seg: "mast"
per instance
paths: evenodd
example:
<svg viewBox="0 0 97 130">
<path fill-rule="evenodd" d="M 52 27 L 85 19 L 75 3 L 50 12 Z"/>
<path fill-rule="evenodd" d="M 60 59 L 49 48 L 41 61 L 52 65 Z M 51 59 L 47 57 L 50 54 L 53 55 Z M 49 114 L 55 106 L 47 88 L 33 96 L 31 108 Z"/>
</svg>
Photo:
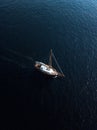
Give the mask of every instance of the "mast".
<svg viewBox="0 0 97 130">
<path fill-rule="evenodd" d="M 49 65 L 52 66 L 52 48 L 50 51 L 49 61 Z"/>
<path fill-rule="evenodd" d="M 59 73 L 58 71 L 58 75 L 62 77 L 64 77 L 64 74 L 61 68 L 58 63 L 56 58 L 53 52 L 52 53 L 52 48 L 50 51 L 49 62 L 49 66 L 53 67 L 52 66 L 52 57 L 53 57 L 55 62 L 57 66 L 60 71 Z"/>
</svg>

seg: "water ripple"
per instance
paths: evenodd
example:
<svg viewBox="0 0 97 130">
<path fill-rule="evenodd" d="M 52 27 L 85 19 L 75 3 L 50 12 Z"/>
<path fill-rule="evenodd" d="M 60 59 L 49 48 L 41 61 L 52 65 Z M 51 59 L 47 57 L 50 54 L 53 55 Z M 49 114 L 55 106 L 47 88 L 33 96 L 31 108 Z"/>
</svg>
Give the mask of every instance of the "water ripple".
<svg viewBox="0 0 97 130">
<path fill-rule="evenodd" d="M 17 0 L 3 0 L 5 1 L 0 1 L 0 8 L 8 7 L 10 4 L 10 6 L 15 4 L 16 2 L 17 4 Z"/>
</svg>

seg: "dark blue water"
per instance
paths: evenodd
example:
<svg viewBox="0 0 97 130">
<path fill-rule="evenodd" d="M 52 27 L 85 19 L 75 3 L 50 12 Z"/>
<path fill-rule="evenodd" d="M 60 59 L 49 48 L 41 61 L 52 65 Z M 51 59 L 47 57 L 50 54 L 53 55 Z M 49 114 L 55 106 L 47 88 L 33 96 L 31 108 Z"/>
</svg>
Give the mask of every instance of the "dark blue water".
<svg viewBox="0 0 97 130">
<path fill-rule="evenodd" d="M 67 0 L 26 0 L 1 0 L 0 3 L 0 107 L 1 129 L 24 130 L 36 129 L 63 130 L 97 130 L 97 1 L 95 0 Z M 43 61 L 44 62 L 48 62 L 49 51 L 52 48 L 63 71 L 66 77 L 63 79 L 48 79 L 43 76 L 35 71 L 33 65 L 35 60 Z"/>
</svg>

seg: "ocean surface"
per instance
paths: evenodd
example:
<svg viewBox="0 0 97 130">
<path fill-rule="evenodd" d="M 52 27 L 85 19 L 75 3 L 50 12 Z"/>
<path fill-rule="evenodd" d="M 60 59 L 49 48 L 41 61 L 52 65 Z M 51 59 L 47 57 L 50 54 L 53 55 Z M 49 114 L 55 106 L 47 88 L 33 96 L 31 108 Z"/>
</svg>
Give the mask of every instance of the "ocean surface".
<svg viewBox="0 0 97 130">
<path fill-rule="evenodd" d="M 0 0 L 0 121 L 0 129 L 3 130 L 69 130 L 97 130 L 97 1 L 95 0 Z M 37 60 L 48 64 L 49 52 L 51 47 L 65 75 L 65 78 L 48 79 L 39 73 L 34 69 L 34 62 Z M 52 64 L 56 67 L 55 63 Z"/>
</svg>

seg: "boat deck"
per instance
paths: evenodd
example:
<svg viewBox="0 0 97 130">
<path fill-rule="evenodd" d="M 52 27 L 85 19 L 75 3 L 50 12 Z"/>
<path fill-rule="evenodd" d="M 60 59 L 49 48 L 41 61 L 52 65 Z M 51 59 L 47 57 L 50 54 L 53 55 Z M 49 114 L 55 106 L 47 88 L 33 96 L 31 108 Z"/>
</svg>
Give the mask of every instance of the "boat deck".
<svg viewBox="0 0 97 130">
<path fill-rule="evenodd" d="M 50 76 L 57 77 L 63 77 L 65 76 L 60 73 L 55 69 L 51 66 L 43 63 L 41 62 L 36 61 L 35 64 L 35 68 L 45 74 Z"/>
<path fill-rule="evenodd" d="M 47 75 L 57 76 L 58 74 L 58 72 L 51 66 L 45 64 L 41 62 L 36 62 L 35 67 L 37 69 L 44 73 L 49 74 Z"/>
</svg>

